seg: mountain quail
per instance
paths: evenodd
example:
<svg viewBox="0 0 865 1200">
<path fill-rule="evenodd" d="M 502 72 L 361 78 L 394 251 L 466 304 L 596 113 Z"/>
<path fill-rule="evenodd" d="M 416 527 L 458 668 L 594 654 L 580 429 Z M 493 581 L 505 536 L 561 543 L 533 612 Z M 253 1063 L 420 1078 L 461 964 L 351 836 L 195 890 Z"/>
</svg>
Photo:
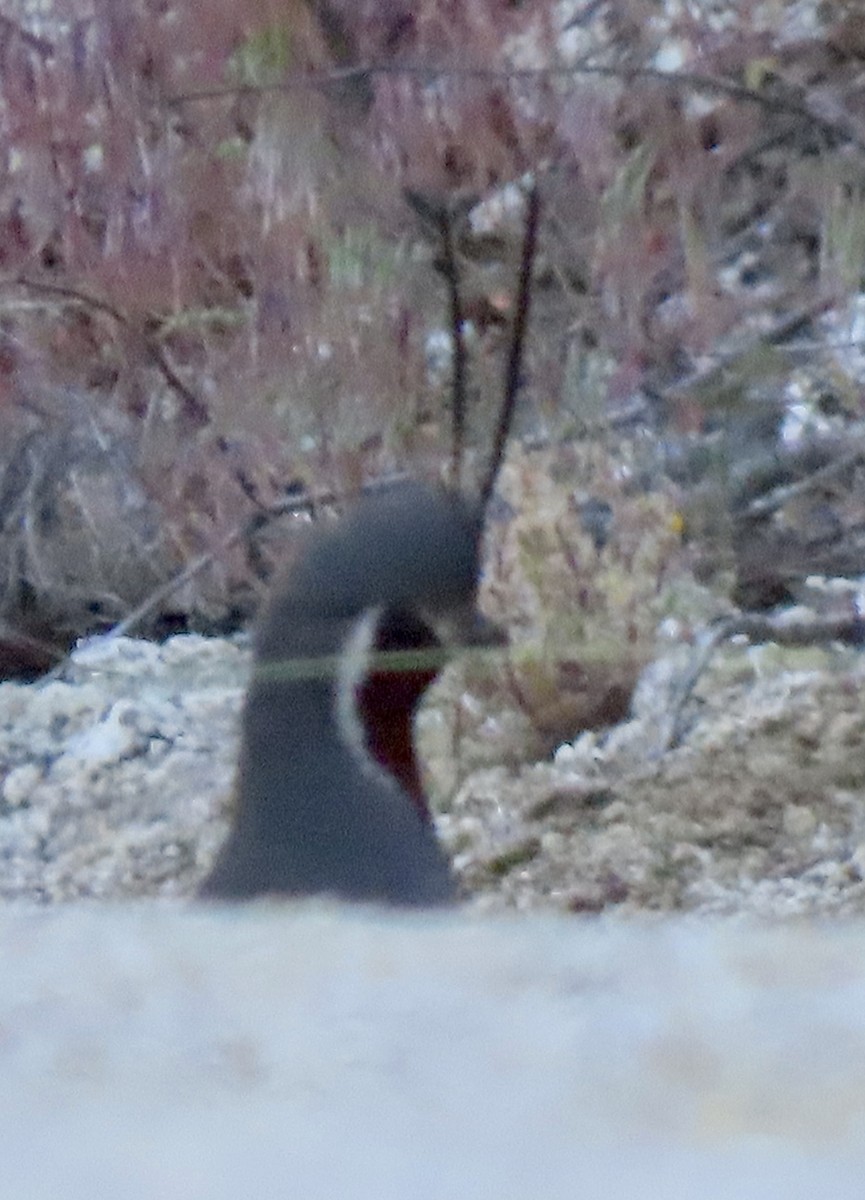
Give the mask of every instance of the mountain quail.
<svg viewBox="0 0 865 1200">
<path fill-rule="evenodd" d="M 302 555 L 273 591 L 257 630 L 253 675 L 244 710 L 242 747 L 231 831 L 201 894 L 215 898 L 245 898 L 268 893 L 295 895 L 325 893 L 347 899 L 411 905 L 437 904 L 454 899 L 454 886 L 447 860 L 435 836 L 414 756 L 411 719 L 422 696 L 443 665 L 447 646 L 499 643 L 502 636 L 476 609 L 481 514 L 464 499 L 437 487 L 401 482 L 368 496 L 334 526 L 315 528 Z"/>
</svg>

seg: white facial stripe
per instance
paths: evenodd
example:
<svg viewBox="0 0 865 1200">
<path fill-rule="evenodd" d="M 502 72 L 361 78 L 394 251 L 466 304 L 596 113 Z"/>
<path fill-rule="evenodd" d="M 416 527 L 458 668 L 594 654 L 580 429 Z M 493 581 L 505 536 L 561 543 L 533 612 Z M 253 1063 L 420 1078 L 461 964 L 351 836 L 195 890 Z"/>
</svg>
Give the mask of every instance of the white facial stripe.
<svg viewBox="0 0 865 1200">
<path fill-rule="evenodd" d="M 383 609 L 376 607 L 365 611 L 354 623 L 340 653 L 336 685 L 336 712 L 338 729 L 342 740 L 349 747 L 366 774 L 393 787 L 394 781 L 369 752 L 366 733 L 357 704 L 357 693 L 365 678 L 375 646 L 377 632 Z"/>
</svg>

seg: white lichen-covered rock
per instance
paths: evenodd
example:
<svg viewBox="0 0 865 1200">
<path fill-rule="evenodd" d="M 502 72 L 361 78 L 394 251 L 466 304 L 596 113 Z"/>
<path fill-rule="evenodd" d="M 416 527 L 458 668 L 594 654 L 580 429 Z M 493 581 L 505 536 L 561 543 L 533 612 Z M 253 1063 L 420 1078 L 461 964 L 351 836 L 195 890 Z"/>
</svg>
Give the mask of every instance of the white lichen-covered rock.
<svg viewBox="0 0 865 1200">
<path fill-rule="evenodd" d="M 448 722 L 462 699 L 452 687 L 433 701 L 420 744 L 440 807 L 437 823 L 468 898 L 482 908 L 562 908 L 574 912 L 615 910 L 625 917 L 648 909 L 780 916 L 865 913 L 865 720 L 861 708 L 865 668 L 857 653 L 819 650 L 774 661 L 772 654 L 733 647 L 719 654 L 687 709 L 680 745 L 662 747 L 677 692 L 663 663 L 655 664 L 638 692 L 633 719 L 606 733 L 587 733 L 546 761 L 470 771 L 457 790 L 440 783 L 463 768 L 448 736 Z M 76 652 L 65 678 L 34 685 L 0 684 L 0 896 L 53 902 L 80 897 L 176 896 L 190 894 L 207 871 L 226 830 L 248 653 L 232 642 L 180 636 L 160 646 L 128 639 L 95 642 Z M 435 737 L 429 736 L 432 718 L 442 723 Z"/>
<path fill-rule="evenodd" d="M 225 830 L 225 804 L 236 756 L 238 720 L 249 655 L 230 642 L 184 635 L 161 645 L 125 638 L 96 640 L 77 649 L 62 678 L 29 685 L 0 684 L 0 893 L 6 897 L 57 900 L 81 896 L 187 893 L 202 874 Z"/>
</svg>

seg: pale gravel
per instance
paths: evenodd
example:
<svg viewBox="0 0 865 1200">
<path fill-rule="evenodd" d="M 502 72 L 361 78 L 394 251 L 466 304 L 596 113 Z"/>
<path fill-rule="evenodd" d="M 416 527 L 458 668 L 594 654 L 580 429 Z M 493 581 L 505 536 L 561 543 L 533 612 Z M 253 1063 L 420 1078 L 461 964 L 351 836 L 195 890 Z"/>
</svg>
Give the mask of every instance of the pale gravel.
<svg viewBox="0 0 865 1200">
<path fill-rule="evenodd" d="M 865 913 L 865 669 L 861 655 L 833 649 L 783 657 L 732 647 L 721 652 L 686 711 L 689 728 L 681 747 L 657 752 L 683 650 L 650 667 L 638 693 L 634 719 L 608 732 L 583 735 L 547 762 L 472 772 L 456 794 L 445 798 L 437 821 L 470 903 L 485 910 L 512 907 L 616 912 L 624 917 L 648 910 L 777 916 Z M 76 652 L 66 680 L 0 687 L 0 892 L 6 898 L 53 902 L 81 897 L 180 896 L 191 893 L 205 873 L 226 831 L 248 652 L 234 642 L 179 636 L 160 646 L 129 639 L 93 643 Z M 425 736 L 420 743 L 432 781 L 453 771 L 448 739 Z M 446 682 L 437 692 L 431 727 L 445 727 L 465 698 Z"/>
</svg>

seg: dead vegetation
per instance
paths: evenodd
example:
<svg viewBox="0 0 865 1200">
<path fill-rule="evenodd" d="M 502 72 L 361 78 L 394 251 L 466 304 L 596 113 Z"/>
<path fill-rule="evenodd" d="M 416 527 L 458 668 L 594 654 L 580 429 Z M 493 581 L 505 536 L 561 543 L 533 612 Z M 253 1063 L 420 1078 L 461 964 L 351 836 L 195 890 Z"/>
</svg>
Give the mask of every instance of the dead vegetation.
<svg viewBox="0 0 865 1200">
<path fill-rule="evenodd" d="M 291 488 L 338 495 L 393 469 L 438 475 L 450 457 L 450 379 L 437 208 L 449 206 L 468 345 L 466 425 L 470 464 L 485 461 L 515 306 L 525 181 L 532 178 L 544 200 L 517 435 L 560 462 L 509 468 L 492 509 L 490 604 L 510 607 L 524 669 L 501 684 L 530 716 L 532 736 L 549 746 L 568 722 L 597 724 L 621 712 L 677 572 L 686 591 L 690 572 L 750 607 L 794 599 L 812 572 L 861 574 L 861 360 L 857 340 L 865 223 L 861 69 L 865 51 L 857 5 L 736 5 L 735 19 L 697 6 L 670 16 L 639 0 L 605 4 L 394 4 L 213 2 L 202 12 L 139 0 L 74 0 L 36 24 L 27 5 L 9 6 L 0 26 L 0 230 L 0 366 L 2 618 L 16 635 L 56 644 L 119 619 L 176 572 L 207 554 L 210 565 L 160 606 L 148 630 L 224 627 L 247 617 L 290 532 L 255 524 Z"/>
</svg>

